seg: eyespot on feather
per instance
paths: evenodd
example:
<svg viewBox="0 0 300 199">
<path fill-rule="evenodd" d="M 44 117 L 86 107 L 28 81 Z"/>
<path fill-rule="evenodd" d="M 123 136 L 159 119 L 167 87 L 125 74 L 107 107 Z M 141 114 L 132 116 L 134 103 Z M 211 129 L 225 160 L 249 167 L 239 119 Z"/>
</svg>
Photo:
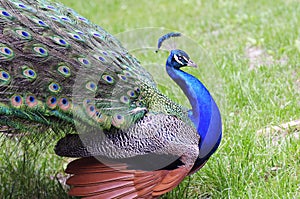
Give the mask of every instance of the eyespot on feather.
<svg viewBox="0 0 300 199">
<path fill-rule="evenodd" d="M 84 42 L 84 40 L 80 35 L 73 33 L 69 33 L 70 37 L 75 40 L 80 42 Z"/>
<path fill-rule="evenodd" d="M 0 61 L 1 59 L 8 60 L 12 60 L 10 59 L 14 58 L 15 55 L 13 50 L 10 48 L 2 44 L 0 44 Z"/>
<path fill-rule="evenodd" d="M 139 87 L 134 87 L 134 91 L 137 93 L 140 93 L 141 91 Z"/>
<path fill-rule="evenodd" d="M 132 98 L 133 98 L 137 97 L 136 93 L 132 90 L 128 90 L 130 91 L 127 91 L 127 95 Z"/>
<path fill-rule="evenodd" d="M 85 18 L 81 16 L 77 16 L 77 19 L 86 23 L 88 23 L 88 20 Z"/>
<path fill-rule="evenodd" d="M 124 74 L 129 77 L 133 75 L 129 72 L 127 71 L 126 71 L 125 70 Z"/>
<path fill-rule="evenodd" d="M 67 23 L 73 24 L 73 22 L 69 17 L 65 16 L 59 16 L 59 17 L 62 21 L 69 22 Z"/>
<path fill-rule="evenodd" d="M 98 39 L 103 40 L 104 38 L 105 37 L 98 32 L 92 32 L 90 33 L 94 38 Z"/>
<path fill-rule="evenodd" d="M 89 66 L 87 65 L 90 65 L 90 61 L 88 59 L 84 58 L 78 58 L 78 60 L 81 64 Z"/>
<path fill-rule="evenodd" d="M 81 35 L 85 35 L 84 34 L 83 32 L 79 30 L 75 30 L 75 32 Z"/>
<path fill-rule="evenodd" d="M 60 87 L 58 83 L 53 82 L 51 83 L 50 83 L 48 87 L 50 91 L 55 93 L 60 91 L 61 88 Z"/>
<path fill-rule="evenodd" d="M 121 80 L 126 81 L 127 81 L 127 77 L 125 75 L 119 74 L 118 75 L 118 76 Z"/>
<path fill-rule="evenodd" d="M 63 47 L 67 47 L 66 48 L 70 46 L 68 42 L 64 39 L 58 36 L 55 36 L 51 38 L 53 39 L 51 40 L 55 41 L 53 42 Z"/>
<path fill-rule="evenodd" d="M 25 102 L 27 106 L 31 108 L 35 107 L 38 103 L 38 101 L 35 96 L 31 95 L 27 95 Z"/>
<path fill-rule="evenodd" d="M 58 106 L 59 106 L 61 110 L 66 111 L 70 109 L 71 108 L 71 104 L 68 99 L 63 97 L 64 98 L 60 98 L 58 102 Z"/>
<path fill-rule="evenodd" d="M 86 111 L 89 116 L 94 117 L 96 113 L 96 109 L 94 105 L 89 105 L 86 107 Z"/>
<path fill-rule="evenodd" d="M 18 8 L 23 9 L 21 10 L 26 10 L 33 13 L 37 11 L 30 6 L 23 3 L 17 2 L 13 2 L 17 7 Z"/>
<path fill-rule="evenodd" d="M 136 104 L 137 107 L 141 107 L 142 105 L 143 104 L 139 101 L 137 101 Z"/>
<path fill-rule="evenodd" d="M 15 33 L 19 36 L 19 38 L 28 40 L 32 40 L 32 36 L 31 33 L 26 30 L 22 29 L 15 29 Z"/>
<path fill-rule="evenodd" d="M 57 69 L 59 73 L 65 77 L 70 77 L 71 76 L 71 72 L 69 67 L 63 64 L 59 65 Z"/>
<path fill-rule="evenodd" d="M 91 81 L 86 84 L 86 88 L 91 91 L 94 92 L 97 90 L 97 87 L 96 83 L 95 83 Z"/>
<path fill-rule="evenodd" d="M 129 102 L 130 102 L 128 97 L 126 96 L 121 96 L 120 101 L 125 104 L 129 104 Z"/>
<path fill-rule="evenodd" d="M 123 116 L 119 114 L 115 114 L 117 115 L 113 116 L 112 121 L 112 123 L 115 127 L 119 128 L 120 127 L 124 124 L 125 120 L 124 116 Z"/>
<path fill-rule="evenodd" d="M 83 102 L 83 106 L 86 107 L 91 104 L 92 104 L 92 100 L 90 99 L 84 99 Z"/>
<path fill-rule="evenodd" d="M 33 21 L 38 25 L 41 27 L 45 28 L 49 28 L 48 24 L 42 20 L 37 18 L 32 18 L 32 22 Z"/>
<path fill-rule="evenodd" d="M 48 97 L 46 103 L 49 108 L 52 109 L 56 108 L 57 104 L 57 98 L 53 96 L 49 96 L 51 97 Z"/>
<path fill-rule="evenodd" d="M 106 62 L 105 58 L 101 57 L 103 56 L 98 56 L 97 59 L 102 62 Z"/>
<path fill-rule="evenodd" d="M 4 83 L 8 83 L 9 82 L 11 77 L 10 78 L 10 74 L 3 70 L 1 70 L 0 73 L 0 79 L 1 81 L 0 82 Z"/>
<path fill-rule="evenodd" d="M 26 78 L 31 79 L 31 80 L 36 79 L 37 75 L 35 71 L 32 69 L 26 67 L 28 66 L 24 66 L 23 69 L 23 74 Z"/>
<path fill-rule="evenodd" d="M 23 100 L 22 96 L 18 95 L 13 95 L 11 98 L 11 105 L 16 108 L 18 108 L 22 106 L 23 104 Z"/>
<path fill-rule="evenodd" d="M 33 52 L 40 57 L 47 57 L 48 55 L 48 51 L 45 47 L 38 44 L 34 44 L 32 50 L 33 48 Z"/>
<path fill-rule="evenodd" d="M 44 8 L 55 11 L 57 11 L 57 10 L 54 6 L 50 5 L 45 5 Z"/>
<path fill-rule="evenodd" d="M 102 79 L 109 84 L 113 84 L 114 82 L 114 80 L 112 76 L 108 75 L 102 75 Z"/>
<path fill-rule="evenodd" d="M 55 16 L 51 15 L 47 16 L 54 21 L 59 22 L 61 22 L 60 19 Z"/>
<path fill-rule="evenodd" d="M 11 20 L 15 18 L 13 17 L 15 16 L 11 15 L 11 13 L 5 10 L 0 9 L 0 16 L 4 17 Z"/>
</svg>

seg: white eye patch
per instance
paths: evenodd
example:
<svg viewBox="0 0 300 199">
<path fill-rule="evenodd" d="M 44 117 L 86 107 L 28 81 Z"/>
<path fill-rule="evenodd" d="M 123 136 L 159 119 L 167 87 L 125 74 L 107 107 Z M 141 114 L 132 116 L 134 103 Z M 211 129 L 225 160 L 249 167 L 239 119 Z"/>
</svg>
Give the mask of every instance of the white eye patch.
<svg viewBox="0 0 300 199">
<path fill-rule="evenodd" d="M 175 53 L 174 58 L 176 61 L 177 62 L 182 65 L 184 64 L 179 60 L 179 59 L 177 55 Z"/>
<path fill-rule="evenodd" d="M 182 56 L 185 61 L 188 62 L 190 61 L 184 56 Z"/>
</svg>

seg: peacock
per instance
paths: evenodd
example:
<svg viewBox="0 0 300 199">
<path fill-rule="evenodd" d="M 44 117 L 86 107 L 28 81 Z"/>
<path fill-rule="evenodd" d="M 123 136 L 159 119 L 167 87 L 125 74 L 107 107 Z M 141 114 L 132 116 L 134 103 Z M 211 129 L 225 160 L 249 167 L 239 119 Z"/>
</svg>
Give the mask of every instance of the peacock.
<svg viewBox="0 0 300 199">
<path fill-rule="evenodd" d="M 172 190 L 187 176 L 199 170 L 217 149 L 221 141 L 222 133 L 221 115 L 217 105 L 207 89 L 197 78 L 183 71 L 182 67 L 197 66 L 183 50 L 172 48 L 166 62 L 166 72 L 176 82 L 186 95 L 191 105 L 191 110 L 176 103 L 160 92 L 150 74 L 142 67 L 140 62 L 123 47 L 118 40 L 99 26 L 94 24 L 71 9 L 60 4 L 45 0 L 0 0 L 0 128 L 16 134 L 22 132 L 44 135 L 47 129 L 64 132 L 64 136 L 56 143 L 55 153 L 60 156 L 78 158 L 69 163 L 65 172 L 72 175 L 66 182 L 70 186 L 69 195 L 90 198 L 156 198 Z M 180 33 L 170 33 L 161 37 L 158 42 L 158 49 L 167 38 L 180 36 Z"/>
</svg>

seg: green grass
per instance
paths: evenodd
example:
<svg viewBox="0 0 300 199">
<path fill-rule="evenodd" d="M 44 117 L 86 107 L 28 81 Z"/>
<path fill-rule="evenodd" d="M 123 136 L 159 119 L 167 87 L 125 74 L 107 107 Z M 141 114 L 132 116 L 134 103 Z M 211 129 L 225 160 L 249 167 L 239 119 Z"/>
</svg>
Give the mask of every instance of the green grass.
<svg viewBox="0 0 300 199">
<path fill-rule="evenodd" d="M 93 0 L 88 1 L 80 0 L 75 1 L 63 0 L 62 2 L 71 7 L 87 18 L 101 26 L 113 35 L 136 28 L 153 27 L 163 27 L 179 31 L 190 37 L 205 50 L 199 53 L 205 53 L 204 59 L 196 60 L 200 68 L 188 70 L 204 82 L 219 103 L 223 119 L 224 133 L 221 145 L 217 153 L 213 155 L 204 168 L 182 183 L 180 187 L 163 197 L 170 198 L 300 198 L 300 140 L 295 138 L 294 134 L 298 129 L 290 129 L 284 137 L 280 133 L 257 135 L 257 130 L 273 125 L 277 125 L 300 118 L 300 66 L 299 62 L 300 44 L 300 5 L 298 1 L 292 0 L 230 1 L 162 1 L 130 0 L 126 1 L 116 0 L 107 1 Z M 49 146 L 31 147 L 26 144 L 15 146 L 14 142 L 8 141 L 1 146 L 0 160 L 1 164 L 0 169 L 0 198 L 62 198 L 67 196 L 59 183 L 50 177 L 62 171 L 66 161 L 55 156 L 53 150 L 54 143 Z M 174 84 L 169 88 L 162 84 L 170 81 L 165 72 L 163 58 L 157 61 L 157 55 L 149 53 L 136 55 L 142 63 L 161 62 L 160 72 L 154 73 L 162 90 L 173 99 L 182 104 L 187 105 L 186 99 Z M 27 155 L 23 153 L 24 147 L 30 148 Z M 263 51 L 260 55 L 255 56 L 259 51 Z M 163 73 L 162 77 L 157 76 Z"/>
<path fill-rule="evenodd" d="M 59 176 L 63 175 L 63 168 L 66 164 L 62 158 L 55 156 L 53 149 L 56 143 L 51 139 L 41 138 L 44 140 L 38 140 L 36 136 L 33 138 L 28 137 L 16 138 L 11 139 L 2 135 L 0 138 L 1 147 L 0 160 L 1 164 L 0 169 L 1 176 L 0 177 L 0 198 L 68 198 L 65 190 L 59 181 Z"/>
</svg>

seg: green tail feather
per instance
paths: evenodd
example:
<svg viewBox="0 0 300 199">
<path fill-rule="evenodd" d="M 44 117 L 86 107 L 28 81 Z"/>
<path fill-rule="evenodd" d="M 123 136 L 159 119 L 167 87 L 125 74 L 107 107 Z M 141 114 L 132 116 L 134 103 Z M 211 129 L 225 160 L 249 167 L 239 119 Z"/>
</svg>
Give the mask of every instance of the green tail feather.
<svg viewBox="0 0 300 199">
<path fill-rule="evenodd" d="M 47 127 L 58 126 L 64 130 L 64 124 L 74 125 L 74 121 L 83 125 L 107 129 L 113 128 L 127 128 L 143 117 L 146 112 L 174 114 L 185 121 L 189 121 L 186 110 L 169 100 L 158 91 L 152 78 L 141 66 L 139 62 L 122 47 L 119 41 L 100 27 L 92 23 L 72 10 L 57 3 L 42 1 L 25 0 L 21 1 L 13 0 L 0 0 L 0 26 L 1 30 L 0 47 L 0 118 L 7 118 L 0 123 L 4 125 L 12 125 L 14 129 L 25 130 L 30 129 L 30 121 Z"/>
</svg>

